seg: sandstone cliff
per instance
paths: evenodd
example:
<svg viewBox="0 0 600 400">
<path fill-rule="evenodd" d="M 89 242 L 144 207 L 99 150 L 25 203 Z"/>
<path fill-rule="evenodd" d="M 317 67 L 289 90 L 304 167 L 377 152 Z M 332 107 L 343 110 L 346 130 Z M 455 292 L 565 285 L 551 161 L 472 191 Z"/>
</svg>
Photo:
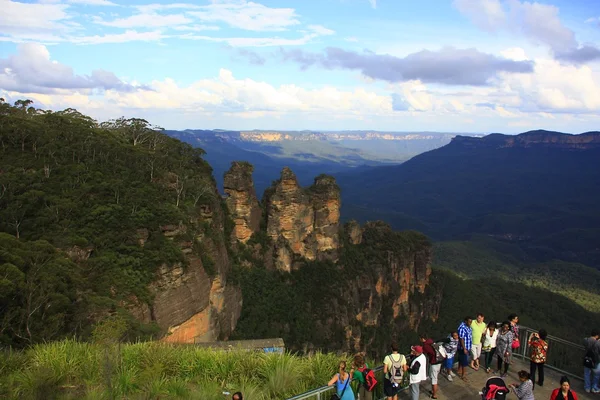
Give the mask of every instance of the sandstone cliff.
<svg viewBox="0 0 600 400">
<path fill-rule="evenodd" d="M 252 176 L 253 167 L 249 163 L 243 162 L 233 162 L 230 170 L 225 173 L 224 178 L 224 190 L 227 195 L 226 203 L 235 225 L 233 231 L 233 237 L 243 243 L 247 242 L 253 234 L 259 230 L 261 217 L 261 210 L 255 192 Z"/>
<path fill-rule="evenodd" d="M 492 134 L 482 137 L 468 137 L 459 135 L 452 139 L 451 144 L 472 148 L 480 148 L 484 147 L 497 148 L 528 148 L 535 147 L 581 150 L 595 149 L 600 148 L 600 132 L 588 132 L 577 135 L 541 130 L 527 132 L 517 135 Z"/>
<path fill-rule="evenodd" d="M 242 309 L 242 299 L 241 288 L 228 282 L 228 276 L 231 270 L 231 263 L 226 243 L 230 240 L 225 234 L 226 215 L 222 211 L 220 200 L 215 187 L 211 202 L 200 206 L 194 219 L 185 224 L 161 226 L 161 230 L 164 237 L 175 242 L 183 254 L 183 261 L 172 264 L 164 264 L 159 268 L 154 281 L 148 288 L 153 297 L 150 304 L 133 300 L 129 308 L 143 323 L 155 322 L 164 335 L 162 341 L 180 343 L 193 343 L 197 341 L 226 340 L 234 330 Z M 148 237 L 147 230 L 139 230 L 138 235 L 138 244 L 143 247 Z"/>
<path fill-rule="evenodd" d="M 340 191 L 333 178 L 325 175 L 317 177 L 313 185 L 307 189 L 300 187 L 294 174 L 289 168 L 284 168 L 278 181 L 265 192 L 263 201 L 265 205 L 267 233 L 275 245 L 275 266 L 279 269 L 288 271 L 292 269 L 294 256 L 309 260 L 328 258 L 336 261 L 339 244 L 338 236 L 340 211 Z"/>
</svg>

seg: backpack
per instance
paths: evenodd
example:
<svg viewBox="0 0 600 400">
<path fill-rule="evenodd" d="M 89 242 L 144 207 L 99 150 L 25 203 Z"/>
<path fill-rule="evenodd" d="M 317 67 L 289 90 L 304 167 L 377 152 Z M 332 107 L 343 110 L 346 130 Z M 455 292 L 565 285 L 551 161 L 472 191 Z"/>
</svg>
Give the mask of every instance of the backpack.
<svg viewBox="0 0 600 400">
<path fill-rule="evenodd" d="M 595 368 L 597 361 L 596 363 L 594 352 L 593 354 L 592 350 L 588 350 L 585 355 L 583 359 L 583 366 L 588 368 L 593 369 Z"/>
<path fill-rule="evenodd" d="M 359 368 L 358 371 L 360 371 L 363 375 L 364 381 L 365 379 L 365 383 L 364 385 L 367 391 L 371 392 L 375 387 L 378 382 L 375 377 L 375 375 L 373 371 L 365 365 L 363 368 Z"/>
<path fill-rule="evenodd" d="M 391 354 L 389 356 L 391 363 L 392 361 L 392 366 L 390 370 L 390 380 L 394 383 L 401 384 L 403 376 L 402 361 L 404 356 L 400 354 L 399 355 L 398 361 L 395 361 Z"/>
<path fill-rule="evenodd" d="M 437 343 L 432 344 L 432 348 L 434 349 L 435 353 L 435 361 L 431 360 L 431 365 L 436 365 L 441 363 L 447 358 L 447 354 L 446 350 L 443 345 L 445 343 L 439 342 Z"/>
</svg>

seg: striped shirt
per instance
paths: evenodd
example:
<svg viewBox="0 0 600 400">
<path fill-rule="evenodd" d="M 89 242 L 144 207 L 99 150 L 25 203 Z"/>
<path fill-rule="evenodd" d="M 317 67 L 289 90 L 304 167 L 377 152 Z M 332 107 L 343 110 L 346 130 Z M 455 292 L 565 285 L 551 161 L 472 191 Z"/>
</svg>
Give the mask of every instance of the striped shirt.
<svg viewBox="0 0 600 400">
<path fill-rule="evenodd" d="M 515 388 L 515 393 L 518 399 L 521 400 L 534 400 L 533 389 L 533 383 L 530 379 L 521 383 L 519 386 Z"/>
<path fill-rule="evenodd" d="M 465 348 L 463 348 L 470 352 L 472 345 L 472 332 L 469 326 L 467 326 L 465 322 L 462 322 L 458 328 L 458 333 L 459 339 L 463 339 Z M 459 349 L 463 349 L 461 344 L 459 342 Z"/>
</svg>

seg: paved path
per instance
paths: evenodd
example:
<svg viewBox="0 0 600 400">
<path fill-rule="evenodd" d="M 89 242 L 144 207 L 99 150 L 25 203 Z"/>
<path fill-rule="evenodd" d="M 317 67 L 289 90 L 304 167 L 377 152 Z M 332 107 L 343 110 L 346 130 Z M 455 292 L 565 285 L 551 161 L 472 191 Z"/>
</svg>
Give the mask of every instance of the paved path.
<svg viewBox="0 0 600 400">
<path fill-rule="evenodd" d="M 438 399 L 443 400 L 480 399 L 479 393 L 484 386 L 486 381 L 491 375 L 486 374 L 482 367 L 478 372 L 467 367 L 467 377 L 470 382 L 467 383 L 456 377 L 453 382 L 449 382 L 446 378 L 440 376 L 438 394 Z M 560 374 L 546 368 L 545 373 L 545 380 L 543 388 L 536 385 L 534 392 L 536 400 L 549 400 L 553 389 L 559 387 Z M 513 359 L 514 361 L 510 368 L 508 376 L 504 379 L 507 385 L 518 382 L 517 372 L 520 370 L 525 370 L 529 371 L 529 362 L 525 363 L 519 360 Z M 600 400 L 600 394 L 589 394 L 584 392 L 583 387 L 583 381 L 571 377 L 571 388 L 576 391 L 579 399 L 586 400 Z M 429 380 L 421 384 L 421 390 L 420 399 L 426 399 L 430 398 L 431 385 Z M 398 398 L 405 400 L 410 398 L 408 391 L 403 391 Z M 511 392 L 507 399 L 516 399 L 516 396 Z"/>
</svg>

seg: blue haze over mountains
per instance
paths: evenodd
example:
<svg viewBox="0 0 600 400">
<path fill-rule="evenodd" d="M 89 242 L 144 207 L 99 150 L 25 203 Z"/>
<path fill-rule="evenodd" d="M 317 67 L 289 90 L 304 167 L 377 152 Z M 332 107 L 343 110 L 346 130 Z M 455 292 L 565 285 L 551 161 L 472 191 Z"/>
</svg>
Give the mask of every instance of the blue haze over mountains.
<svg viewBox="0 0 600 400">
<path fill-rule="evenodd" d="M 274 180 L 278 179 L 281 169 L 285 166 L 291 167 L 302 186 L 313 184 L 314 177 L 322 173 L 334 174 L 345 173 L 354 173 L 374 167 L 388 165 L 397 165 L 421 153 L 441 147 L 449 143 L 456 133 L 427 132 L 330 131 L 275 131 L 257 130 L 249 131 L 203 130 L 188 129 L 183 131 L 167 130 L 166 134 L 205 150 L 205 158 L 214 169 L 214 175 L 220 188 L 222 188 L 224 172 L 228 170 L 232 161 L 249 161 L 254 167 L 253 177 L 257 194 L 260 198 L 264 191 Z M 285 135 L 286 139 L 273 141 L 261 140 L 260 136 L 270 134 Z M 473 134 L 462 135 L 483 136 Z"/>
</svg>

